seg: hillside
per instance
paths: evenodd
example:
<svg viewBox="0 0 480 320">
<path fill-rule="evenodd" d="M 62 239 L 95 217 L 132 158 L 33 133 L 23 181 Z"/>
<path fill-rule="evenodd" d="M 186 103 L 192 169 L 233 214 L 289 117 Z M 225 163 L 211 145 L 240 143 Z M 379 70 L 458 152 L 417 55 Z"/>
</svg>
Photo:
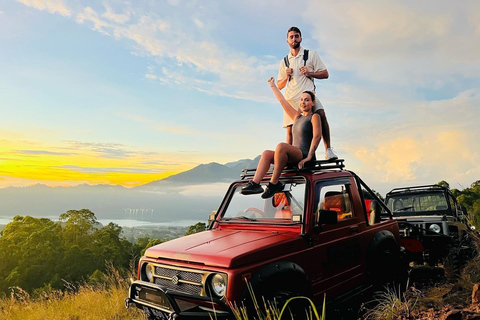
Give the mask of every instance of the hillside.
<svg viewBox="0 0 480 320">
<path fill-rule="evenodd" d="M 194 184 L 203 184 L 223 182 L 229 183 L 240 178 L 240 175 L 243 169 L 248 168 L 256 167 L 260 158 L 258 155 L 254 160 L 248 159 L 244 159 L 234 162 L 227 163 L 224 165 L 214 162 L 207 164 L 203 164 L 184 172 L 168 177 L 164 179 L 156 180 L 138 187 L 135 189 L 148 190 L 163 186 L 174 186 Z"/>
</svg>

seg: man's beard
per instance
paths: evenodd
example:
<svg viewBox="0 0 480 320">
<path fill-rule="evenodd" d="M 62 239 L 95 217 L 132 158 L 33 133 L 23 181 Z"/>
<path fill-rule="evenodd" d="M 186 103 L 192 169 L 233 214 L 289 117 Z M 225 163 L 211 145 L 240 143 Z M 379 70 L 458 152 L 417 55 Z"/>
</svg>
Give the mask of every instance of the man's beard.
<svg viewBox="0 0 480 320">
<path fill-rule="evenodd" d="M 300 42 L 296 42 L 290 45 L 292 49 L 296 49 L 300 47 Z"/>
</svg>

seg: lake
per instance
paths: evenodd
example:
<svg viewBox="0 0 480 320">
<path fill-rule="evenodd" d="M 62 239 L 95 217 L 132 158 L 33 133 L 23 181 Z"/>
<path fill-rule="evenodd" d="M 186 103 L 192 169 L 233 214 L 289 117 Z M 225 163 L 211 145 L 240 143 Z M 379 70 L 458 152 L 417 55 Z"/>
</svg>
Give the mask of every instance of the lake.
<svg viewBox="0 0 480 320">
<path fill-rule="evenodd" d="M 205 222 L 207 221 L 189 220 L 184 220 L 165 222 L 151 222 L 132 219 L 98 219 L 97 221 L 103 225 L 107 225 L 108 223 L 112 222 L 122 227 L 153 227 L 158 226 L 169 227 L 187 227 L 195 224 L 199 222 Z M 5 225 L 12 222 L 13 217 L 0 217 L 0 225 Z M 43 217 L 54 221 L 58 221 L 58 217 Z"/>
</svg>

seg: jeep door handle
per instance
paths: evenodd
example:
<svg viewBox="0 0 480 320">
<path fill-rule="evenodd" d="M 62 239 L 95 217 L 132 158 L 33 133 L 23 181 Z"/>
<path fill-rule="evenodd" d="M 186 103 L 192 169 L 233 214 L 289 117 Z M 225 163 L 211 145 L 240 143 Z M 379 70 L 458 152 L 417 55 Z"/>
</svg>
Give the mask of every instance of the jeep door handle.
<svg viewBox="0 0 480 320">
<path fill-rule="evenodd" d="M 358 226 L 354 226 L 350 227 L 350 230 L 352 234 L 355 233 L 359 233 L 359 229 Z"/>
</svg>

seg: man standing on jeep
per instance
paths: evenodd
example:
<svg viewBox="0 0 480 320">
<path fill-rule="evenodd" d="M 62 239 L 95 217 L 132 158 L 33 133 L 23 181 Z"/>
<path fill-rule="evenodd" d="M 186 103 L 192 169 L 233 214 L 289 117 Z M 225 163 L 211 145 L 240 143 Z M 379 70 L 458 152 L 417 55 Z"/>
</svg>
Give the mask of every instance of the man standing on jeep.
<svg viewBox="0 0 480 320">
<path fill-rule="evenodd" d="M 294 27 L 290 27 L 287 32 L 287 42 L 290 47 L 290 53 L 281 61 L 278 76 L 277 86 L 280 90 L 286 87 L 284 95 L 286 99 L 295 109 L 299 110 L 299 103 L 301 94 L 305 91 L 311 91 L 315 92 L 314 78 L 319 79 L 327 79 L 329 76 L 328 70 L 320 58 L 317 52 L 312 50 L 306 50 L 300 46 L 302 40 L 300 28 Z M 323 107 L 317 95 L 314 112 L 319 114 L 321 119 L 322 131 L 325 148 L 325 156 L 326 160 L 339 158 L 331 148 L 330 143 L 330 134 L 329 127 Z M 287 137 L 286 142 L 292 145 L 292 120 L 284 111 L 284 118 L 283 125 L 287 130 Z"/>
</svg>

